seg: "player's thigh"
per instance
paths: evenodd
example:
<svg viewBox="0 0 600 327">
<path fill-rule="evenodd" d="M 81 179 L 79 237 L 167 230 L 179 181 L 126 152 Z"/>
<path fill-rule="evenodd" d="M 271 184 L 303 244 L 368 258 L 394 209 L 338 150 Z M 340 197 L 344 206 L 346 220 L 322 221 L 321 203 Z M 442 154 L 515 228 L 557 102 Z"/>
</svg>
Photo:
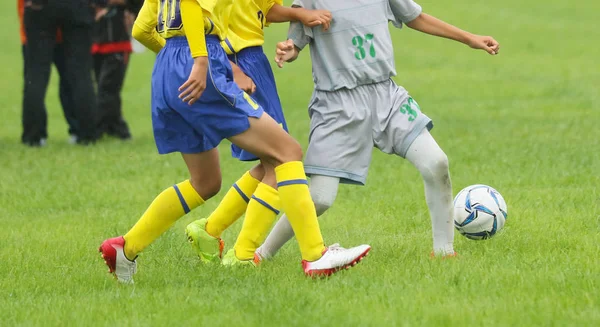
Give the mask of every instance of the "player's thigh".
<svg viewBox="0 0 600 327">
<path fill-rule="evenodd" d="M 373 93 L 378 94 L 374 99 L 373 107 L 378 108 L 373 113 L 373 137 L 375 145 L 381 150 L 386 153 L 392 153 L 400 156 L 404 158 L 409 148 L 412 143 L 424 129 L 433 127 L 431 119 L 422 112 L 417 102 L 411 97 L 407 91 L 390 80 L 390 81 L 379 83 L 374 88 Z"/>
<path fill-rule="evenodd" d="M 248 118 L 250 126 L 245 132 L 227 138 L 233 143 L 239 147 L 256 155 L 265 163 L 275 166 L 291 161 L 298 161 L 302 159 L 302 151 L 298 142 L 294 139 L 280 127 L 276 121 L 267 114 L 263 114 L 260 118 Z"/>
<path fill-rule="evenodd" d="M 321 175 L 341 178 L 344 183 L 365 184 L 366 178 L 371 160 L 373 145 L 371 127 L 371 110 L 360 93 L 355 90 L 339 90 L 334 92 L 326 92 L 316 91 L 309 105 L 309 111 L 311 118 L 311 127 L 308 147 L 305 160 L 305 170 L 308 175 Z"/>
<path fill-rule="evenodd" d="M 219 161 L 219 154 L 217 149 L 214 148 L 210 150 L 198 153 L 182 153 L 182 156 L 186 164 L 190 174 L 190 180 L 193 186 L 200 196 L 205 200 L 215 195 L 219 192 L 221 185 L 221 173 Z"/>
</svg>

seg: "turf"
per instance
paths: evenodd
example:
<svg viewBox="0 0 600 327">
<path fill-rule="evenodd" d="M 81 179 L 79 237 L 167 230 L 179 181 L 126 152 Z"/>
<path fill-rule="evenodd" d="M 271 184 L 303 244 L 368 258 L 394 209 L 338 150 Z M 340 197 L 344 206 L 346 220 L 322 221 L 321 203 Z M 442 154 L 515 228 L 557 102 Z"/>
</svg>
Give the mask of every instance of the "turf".
<svg viewBox="0 0 600 327">
<path fill-rule="evenodd" d="M 470 184 L 483 183 L 496 187 L 508 202 L 509 218 L 502 233 L 487 241 L 470 241 L 457 234 L 455 246 L 461 257 L 451 260 L 430 260 L 431 231 L 420 178 L 413 166 L 398 158 L 375 152 L 367 187 L 342 186 L 335 206 L 320 221 L 326 241 L 351 245 L 367 242 L 373 246 L 372 255 L 355 268 L 326 280 L 307 280 L 300 271 L 297 244 L 288 244 L 276 259 L 254 270 L 201 266 L 186 243 L 183 230 L 186 223 L 210 213 L 224 193 L 182 219 L 140 256 L 136 286 L 122 286 L 110 278 L 96 250 L 102 239 L 125 233 L 159 191 L 188 177 L 179 155 L 158 156 L 154 147 L 149 112 L 149 80 L 154 55 L 147 53 L 133 56 L 123 94 L 125 114 L 135 138 L 126 144 L 109 138 L 90 148 L 67 145 L 66 126 L 58 104 L 56 77 L 52 79 L 48 95 L 50 145 L 38 150 L 19 145 L 22 71 L 14 2 L 4 1 L 0 4 L 3 50 L 0 107 L 0 325 L 106 325 L 179 325 L 386 326 L 391 325 L 600 326 L 600 177 L 600 86 L 597 17 L 600 3 L 580 0 L 575 7 L 558 0 L 479 0 L 421 1 L 426 11 L 469 30 L 494 35 L 502 44 L 501 56 L 492 57 L 457 44 L 406 30 L 393 32 L 397 52 L 398 82 L 406 87 L 436 124 L 433 134 L 450 158 L 454 192 Z M 297 62 L 275 72 L 292 133 L 306 146 L 308 127 L 306 108 L 311 91 L 310 61 L 306 54 Z M 224 190 L 250 166 L 231 159 L 225 142 L 221 152 Z M 271 58 L 275 42 L 285 37 L 285 25 L 268 28 L 266 49 Z M 224 237 L 230 246 L 241 225 L 237 223 Z"/>
</svg>

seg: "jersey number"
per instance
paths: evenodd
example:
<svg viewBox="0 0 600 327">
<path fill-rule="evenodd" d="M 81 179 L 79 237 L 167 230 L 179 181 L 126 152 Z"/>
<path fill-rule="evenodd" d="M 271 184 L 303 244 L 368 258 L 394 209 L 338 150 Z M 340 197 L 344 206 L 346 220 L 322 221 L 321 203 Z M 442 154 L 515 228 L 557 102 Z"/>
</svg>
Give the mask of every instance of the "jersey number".
<svg viewBox="0 0 600 327">
<path fill-rule="evenodd" d="M 376 55 L 376 51 L 374 45 L 374 34 L 367 34 L 363 37 L 359 35 L 352 37 L 352 44 L 356 47 L 355 58 L 358 60 L 362 60 L 366 58 L 366 54 L 365 43 L 369 43 L 369 55 L 374 59 Z"/>
<path fill-rule="evenodd" d="M 408 98 L 408 103 L 403 104 L 399 109 L 401 113 L 407 115 L 410 122 L 414 121 L 418 115 L 419 111 L 420 113 L 420 108 L 417 102 L 411 97 Z"/>
<path fill-rule="evenodd" d="M 264 14 L 260 9 L 257 13 L 257 17 L 261 24 L 261 29 L 264 29 Z"/>
<path fill-rule="evenodd" d="M 160 34 L 166 30 L 177 30 L 181 29 L 183 25 L 180 12 L 180 0 L 160 0 L 159 10 L 158 15 L 158 21 L 157 30 Z"/>
</svg>

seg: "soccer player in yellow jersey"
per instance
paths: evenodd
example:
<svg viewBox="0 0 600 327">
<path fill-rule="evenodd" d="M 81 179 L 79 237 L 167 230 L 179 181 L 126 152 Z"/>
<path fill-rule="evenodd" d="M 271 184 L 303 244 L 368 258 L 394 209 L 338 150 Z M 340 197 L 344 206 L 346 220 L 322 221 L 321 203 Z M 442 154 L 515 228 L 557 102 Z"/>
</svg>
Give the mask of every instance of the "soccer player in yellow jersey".
<svg viewBox="0 0 600 327">
<path fill-rule="evenodd" d="M 255 251 L 262 243 L 281 209 L 279 195 L 276 189 L 276 182 L 272 167 L 261 162 L 241 177 L 230 189 L 216 210 L 206 219 L 197 220 L 187 226 L 186 233 L 194 249 L 204 262 L 218 261 L 221 256 L 221 234 L 245 212 L 245 219 L 242 229 L 234 246 L 223 258 L 222 263 L 226 265 L 237 264 L 257 264 L 259 259 L 254 256 Z M 331 20 L 331 12 L 324 10 L 309 10 L 301 8 L 293 8 L 282 6 L 282 0 L 236 0 L 232 6 L 226 40 L 222 44 L 232 63 L 234 78 L 239 86 L 252 92 L 252 98 L 287 132 L 287 127 L 272 70 L 262 48 L 264 41 L 263 28 L 272 22 L 281 22 L 298 21 L 309 27 L 320 25 L 326 30 Z M 253 161 L 260 158 L 232 144 L 232 155 L 242 161 Z"/>
<path fill-rule="evenodd" d="M 166 189 L 156 197 L 133 228 L 123 236 L 104 240 L 99 249 L 110 271 L 121 282 L 132 283 L 137 265 L 135 261 L 139 253 L 166 231 L 175 221 L 216 194 L 222 184 L 217 145 L 225 138 L 245 150 L 256 154 L 263 163 L 273 166 L 282 208 L 287 214 L 296 234 L 302 255 L 304 271 L 308 275 L 327 274 L 349 266 L 361 259 L 371 249 L 368 245 L 345 249 L 336 246 L 325 247 L 320 231 L 301 160 L 302 152 L 298 143 L 288 134 L 252 99 L 234 83 L 232 69 L 220 42 L 224 41 L 231 0 L 146 0 L 135 23 L 132 35 L 148 48 L 158 53 L 152 77 L 152 117 L 155 140 L 159 154 L 181 152 L 191 178 Z"/>
</svg>

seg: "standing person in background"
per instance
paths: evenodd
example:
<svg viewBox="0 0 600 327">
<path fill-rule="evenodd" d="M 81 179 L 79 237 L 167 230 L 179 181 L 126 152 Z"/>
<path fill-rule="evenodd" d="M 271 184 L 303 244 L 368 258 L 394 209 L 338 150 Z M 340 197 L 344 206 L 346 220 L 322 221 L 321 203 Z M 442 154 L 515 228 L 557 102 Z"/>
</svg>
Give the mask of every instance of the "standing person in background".
<svg viewBox="0 0 600 327">
<path fill-rule="evenodd" d="M 25 87 L 23 99 L 23 127 L 22 142 L 27 145 L 34 146 L 42 145 L 46 135 L 46 115 L 44 100 L 49 80 L 50 70 L 56 43 L 56 30 L 60 27 L 62 31 L 65 60 L 65 71 L 68 84 L 71 88 L 75 116 L 79 125 L 77 132 L 77 144 L 87 145 L 95 142 L 97 138 L 95 118 L 94 97 L 94 91 L 91 75 L 92 66 L 91 39 L 93 16 L 91 8 L 86 1 L 76 0 L 26 0 L 24 7 L 24 24 L 27 43 L 25 54 Z"/>
<path fill-rule="evenodd" d="M 59 29 L 56 35 L 56 43 L 53 55 L 53 62 L 60 76 L 59 91 L 59 95 L 64 115 L 69 127 L 68 132 L 71 137 L 70 141 L 73 143 L 76 141 L 77 129 L 77 122 L 75 118 L 75 109 L 73 105 L 72 95 L 66 77 L 65 66 L 66 68 L 64 49 L 62 42 L 62 36 Z M 17 0 L 17 4 L 20 26 L 20 35 L 22 47 L 22 52 L 24 63 L 24 80 L 26 75 L 26 51 L 27 39 L 25 34 L 25 30 L 23 22 L 23 18 L 25 5 L 25 0 Z M 35 146 L 43 145 L 47 137 L 47 130 L 44 128 L 42 132 L 42 137 L 38 143 L 39 144 L 27 144 Z M 44 122 L 43 127 L 47 126 Z M 44 114 L 46 111 L 44 107 Z"/>
<path fill-rule="evenodd" d="M 94 62 L 94 69 L 97 88 L 97 99 L 96 103 L 98 108 L 97 125 L 99 135 L 105 134 L 116 137 L 122 140 L 129 140 L 131 136 L 128 126 L 122 115 L 121 100 L 121 94 L 129 58 L 132 51 L 132 45 L 130 39 L 131 26 L 126 23 L 126 19 L 129 14 L 138 14 L 144 0 L 93 0 L 96 11 L 92 51 Z"/>
</svg>

